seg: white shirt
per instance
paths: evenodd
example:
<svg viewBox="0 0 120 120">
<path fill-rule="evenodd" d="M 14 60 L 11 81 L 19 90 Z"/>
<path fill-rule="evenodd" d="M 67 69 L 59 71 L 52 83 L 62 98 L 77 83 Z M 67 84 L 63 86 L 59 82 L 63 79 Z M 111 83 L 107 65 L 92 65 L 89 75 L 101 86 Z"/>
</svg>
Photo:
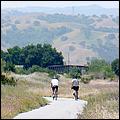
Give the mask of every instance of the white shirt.
<svg viewBox="0 0 120 120">
<path fill-rule="evenodd" d="M 73 80 L 72 78 L 72 82 L 73 86 L 79 86 L 79 82 L 78 79 L 74 78 Z"/>
<path fill-rule="evenodd" d="M 57 85 L 58 87 L 58 80 L 57 79 L 53 79 L 51 80 L 52 86 Z"/>
<path fill-rule="evenodd" d="M 75 78 L 71 80 L 73 81 L 71 82 L 75 81 L 77 81 L 79 80 Z"/>
</svg>

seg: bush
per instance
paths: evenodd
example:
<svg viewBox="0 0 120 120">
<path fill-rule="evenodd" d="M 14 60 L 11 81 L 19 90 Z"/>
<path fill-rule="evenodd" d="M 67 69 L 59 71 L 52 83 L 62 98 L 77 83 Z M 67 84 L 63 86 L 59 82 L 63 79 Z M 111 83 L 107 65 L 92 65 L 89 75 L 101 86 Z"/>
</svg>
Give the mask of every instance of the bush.
<svg viewBox="0 0 120 120">
<path fill-rule="evenodd" d="M 69 72 L 69 77 L 73 77 L 72 78 L 74 77 L 81 78 L 81 72 L 78 68 L 74 67 L 75 68 L 71 68 Z"/>
<path fill-rule="evenodd" d="M 69 38 L 66 36 L 62 36 L 61 39 L 63 41 L 65 41 Z"/>
<path fill-rule="evenodd" d="M 46 70 L 45 69 L 40 67 L 37 65 L 33 65 L 32 67 L 28 69 L 29 73 L 38 72 L 38 71 L 41 72 L 45 72 Z"/>
<path fill-rule="evenodd" d="M 111 76 L 110 81 L 114 81 L 115 80 L 115 76 Z"/>
<path fill-rule="evenodd" d="M 109 78 L 111 78 L 109 79 L 114 78 L 115 74 L 113 73 L 111 65 L 109 64 L 104 60 L 95 59 L 94 61 L 93 59 L 89 65 L 89 71 L 87 72 L 92 73 L 93 73 L 95 79 L 104 79 Z"/>
<path fill-rule="evenodd" d="M 81 77 L 81 82 L 85 83 L 86 84 L 90 82 L 91 78 L 91 76 L 89 77 Z"/>
<path fill-rule="evenodd" d="M 4 69 L 6 65 L 6 62 L 5 61 L 1 59 L 1 72 L 4 72 Z"/>
<path fill-rule="evenodd" d="M 4 67 L 4 71 L 10 71 L 15 72 L 15 65 L 9 62 L 8 61 Z"/>
<path fill-rule="evenodd" d="M 49 71 L 48 73 L 50 78 L 53 78 L 53 76 L 57 76 L 57 73 L 53 71 Z"/>
<path fill-rule="evenodd" d="M 112 70 L 113 70 L 115 74 L 119 76 L 119 59 L 114 59 L 116 60 L 113 60 L 111 64 L 112 68 Z"/>
<path fill-rule="evenodd" d="M 1 75 L 1 84 L 5 85 L 8 84 L 6 85 L 11 85 L 15 86 L 17 83 L 17 81 L 12 77 L 9 78 L 2 74 Z"/>
<path fill-rule="evenodd" d="M 94 78 L 97 79 L 101 79 L 106 78 L 104 74 L 105 73 L 99 72 L 97 73 L 96 71 L 94 74 Z"/>
<path fill-rule="evenodd" d="M 5 72 L 10 71 L 15 72 L 15 65 L 9 62 L 7 62 L 2 59 L 1 60 L 1 72 Z"/>
<path fill-rule="evenodd" d="M 27 70 L 26 70 L 22 68 L 19 67 L 15 69 L 15 73 L 20 74 L 28 74 Z"/>
<path fill-rule="evenodd" d="M 52 78 L 55 74 L 56 76 L 56 72 L 48 69 L 46 68 L 39 67 L 38 65 L 33 65 L 32 67 L 26 70 L 27 69 L 21 68 L 16 68 L 15 72 L 18 74 L 29 74 L 35 72 L 45 72 L 49 74 L 50 75 L 48 76 Z"/>
</svg>

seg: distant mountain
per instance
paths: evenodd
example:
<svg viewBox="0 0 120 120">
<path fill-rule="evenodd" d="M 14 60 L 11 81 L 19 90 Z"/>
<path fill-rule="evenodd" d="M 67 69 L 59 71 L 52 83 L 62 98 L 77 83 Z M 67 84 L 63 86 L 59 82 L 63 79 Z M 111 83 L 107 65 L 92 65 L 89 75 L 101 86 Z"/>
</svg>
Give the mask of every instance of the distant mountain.
<svg viewBox="0 0 120 120">
<path fill-rule="evenodd" d="M 119 56 L 119 18 L 118 16 L 114 16 L 115 14 L 116 13 L 108 15 L 109 11 L 108 9 L 99 7 L 100 6 L 89 6 L 87 7 L 75 7 L 73 12 L 82 10 L 87 14 L 82 14 L 82 12 L 79 14 L 59 14 L 60 10 L 64 13 L 64 9 L 65 10 L 67 11 L 65 13 L 70 12 L 68 13 L 72 12 L 72 11 L 71 7 L 65 8 L 50 8 L 48 11 L 48 8 L 34 8 L 16 9 L 12 9 L 2 10 L 1 15 L 1 37 L 2 49 L 5 50 L 16 45 L 20 46 L 21 47 L 28 45 L 28 44 L 47 43 L 51 44 L 52 46 L 57 48 L 58 51 L 62 51 L 62 52 L 64 56 L 66 64 L 68 60 L 68 52 L 70 56 L 70 63 L 73 64 L 85 64 L 91 60 L 97 57 L 98 58 L 102 58 L 110 62 Z M 97 15 L 93 14 L 92 16 L 90 10 L 94 12 L 95 14 L 96 10 L 101 9 L 101 11 L 99 11 Z M 105 12 L 99 16 L 98 14 L 103 11 Z M 48 14 L 47 11 L 51 13 L 53 14 Z M 88 14 L 90 15 L 85 15 Z"/>
<path fill-rule="evenodd" d="M 71 15 L 75 14 L 74 15 L 78 14 L 91 15 L 95 15 L 93 14 L 98 15 L 103 15 L 101 14 L 110 15 L 118 16 L 119 14 L 119 9 L 115 8 L 104 8 L 94 4 L 95 5 L 84 6 L 80 6 L 64 7 L 29 7 L 10 9 L 8 10 L 17 10 L 21 12 L 30 12 L 28 13 L 35 12 L 40 12 L 49 14 L 53 14 L 57 13 L 62 14 L 73 14 Z"/>
</svg>

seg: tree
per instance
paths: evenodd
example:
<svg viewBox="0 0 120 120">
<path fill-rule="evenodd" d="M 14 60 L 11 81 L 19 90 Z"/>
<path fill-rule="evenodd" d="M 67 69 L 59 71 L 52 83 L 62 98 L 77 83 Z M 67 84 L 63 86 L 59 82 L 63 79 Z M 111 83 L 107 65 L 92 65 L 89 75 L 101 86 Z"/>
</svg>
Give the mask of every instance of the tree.
<svg viewBox="0 0 120 120">
<path fill-rule="evenodd" d="M 89 72 L 92 72 L 95 76 L 97 78 L 113 78 L 115 74 L 113 72 L 110 64 L 109 64 L 104 60 L 95 59 L 94 61 L 93 59 L 89 65 Z"/>
<path fill-rule="evenodd" d="M 52 46 L 47 44 L 44 44 L 43 47 L 43 53 L 42 62 L 43 62 L 42 66 L 45 67 L 49 66 L 50 65 L 63 65 L 63 57 L 61 52 L 57 52 L 55 48 L 52 48 Z"/>
<path fill-rule="evenodd" d="M 29 69 L 27 68 L 34 66 L 32 65 L 37 65 L 41 67 L 48 67 L 50 65 L 63 65 L 63 57 L 61 52 L 56 52 L 58 51 L 54 48 L 52 48 L 52 46 L 48 44 L 44 44 L 44 45 L 39 44 L 35 45 L 31 44 L 31 45 L 26 46 L 22 48 L 17 47 L 19 46 L 12 47 L 14 48 L 9 48 L 7 53 L 4 53 L 2 50 L 2 56 L 3 60 L 6 60 L 4 61 L 9 62 L 16 65 L 23 65 L 25 69 Z"/>
<path fill-rule="evenodd" d="M 119 76 L 119 59 L 118 58 L 114 60 L 113 60 L 111 64 L 112 68 L 112 70 L 113 70 L 115 74 Z"/>
<path fill-rule="evenodd" d="M 2 60 L 6 61 L 6 57 L 8 53 L 3 51 L 2 49 L 1 51 L 1 56 Z"/>
<path fill-rule="evenodd" d="M 74 67 L 75 68 L 71 68 L 69 72 L 70 77 L 75 77 L 80 78 L 81 76 L 81 72 L 78 68 Z"/>
<path fill-rule="evenodd" d="M 103 70 L 103 67 L 109 65 L 104 61 L 106 60 L 93 59 L 90 64 L 89 67 L 89 71 L 92 72 L 99 72 Z"/>
<path fill-rule="evenodd" d="M 108 66 L 104 66 L 102 71 L 104 74 L 104 78 L 114 78 L 114 75 L 116 74 L 114 74 L 110 65 L 106 65 Z"/>
<path fill-rule="evenodd" d="M 15 72 L 15 65 L 9 62 L 7 62 L 4 68 L 4 70 L 5 72 L 10 71 Z"/>
<path fill-rule="evenodd" d="M 1 59 L 1 72 L 3 72 L 6 65 L 6 62 L 5 61 Z"/>
<path fill-rule="evenodd" d="M 20 48 L 17 46 L 15 46 L 15 47 L 7 49 L 8 51 L 7 55 L 6 56 L 6 61 L 9 62 L 13 63 L 14 64 L 20 64 L 20 60 L 21 48 Z"/>
</svg>

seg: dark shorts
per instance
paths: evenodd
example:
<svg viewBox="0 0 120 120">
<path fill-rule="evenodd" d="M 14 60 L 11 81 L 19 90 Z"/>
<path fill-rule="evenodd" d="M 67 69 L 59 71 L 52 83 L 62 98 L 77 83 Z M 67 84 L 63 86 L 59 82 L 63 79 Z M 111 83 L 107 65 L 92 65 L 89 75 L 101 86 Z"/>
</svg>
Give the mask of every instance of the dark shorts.
<svg viewBox="0 0 120 120">
<path fill-rule="evenodd" d="M 73 90 L 77 91 L 79 90 L 79 86 L 73 86 L 72 89 L 75 89 Z"/>
<path fill-rule="evenodd" d="M 56 88 L 56 92 L 58 92 L 58 86 L 53 86 L 52 89 L 53 92 Z"/>
</svg>

